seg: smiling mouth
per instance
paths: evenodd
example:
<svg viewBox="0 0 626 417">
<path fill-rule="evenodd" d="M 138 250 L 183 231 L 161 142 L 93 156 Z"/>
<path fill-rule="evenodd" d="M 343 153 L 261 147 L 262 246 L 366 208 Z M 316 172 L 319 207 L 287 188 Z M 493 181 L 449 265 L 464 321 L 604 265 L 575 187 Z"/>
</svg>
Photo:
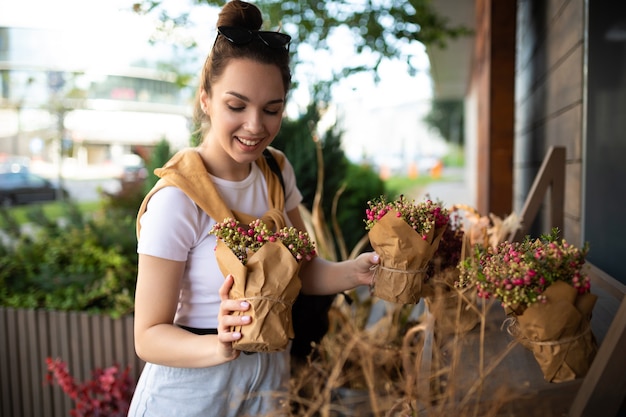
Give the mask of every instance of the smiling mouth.
<svg viewBox="0 0 626 417">
<path fill-rule="evenodd" d="M 240 137 L 236 137 L 238 141 L 247 146 L 254 146 L 261 142 L 261 140 L 257 140 L 257 141 L 245 139 Z"/>
</svg>

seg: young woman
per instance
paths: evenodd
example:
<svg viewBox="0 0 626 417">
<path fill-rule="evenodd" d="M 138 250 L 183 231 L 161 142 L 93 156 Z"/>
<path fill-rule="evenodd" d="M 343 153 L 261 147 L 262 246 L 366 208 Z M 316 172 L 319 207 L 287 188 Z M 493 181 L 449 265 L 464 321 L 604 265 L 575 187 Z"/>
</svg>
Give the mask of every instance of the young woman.
<svg viewBox="0 0 626 417">
<path fill-rule="evenodd" d="M 129 416 L 253 416 L 286 414 L 289 367 L 289 352 L 243 354 L 233 349 L 232 342 L 241 338 L 241 334 L 230 330 L 233 326 L 248 325 L 252 319 L 246 315 L 234 316 L 232 312 L 249 310 L 249 303 L 228 298 L 233 281 L 231 275 L 224 278 L 217 265 L 214 252 L 216 240 L 209 232 L 217 220 L 206 213 L 220 200 L 233 212 L 260 218 L 277 206 L 285 224 L 306 230 L 298 209 L 301 199 L 292 167 L 286 158 L 281 162 L 284 187 L 279 185 L 279 193 L 263 173 L 262 153 L 272 142 L 280 128 L 291 77 L 288 52 L 289 36 L 278 32 L 261 31 L 262 17 L 258 8 L 242 1 L 232 0 L 224 6 L 219 16 L 216 40 L 204 66 L 196 99 L 195 116 L 201 127 L 203 141 L 199 147 L 182 151 L 157 172 L 167 186 L 157 186 L 145 199 L 138 217 L 138 241 L 139 264 L 135 304 L 135 344 L 137 353 L 146 363 L 132 401 Z M 332 294 L 370 283 L 372 275 L 371 267 L 379 261 L 375 253 L 364 253 L 354 260 L 334 263 L 316 257 L 301 266 L 302 292 L 313 294 Z"/>
</svg>

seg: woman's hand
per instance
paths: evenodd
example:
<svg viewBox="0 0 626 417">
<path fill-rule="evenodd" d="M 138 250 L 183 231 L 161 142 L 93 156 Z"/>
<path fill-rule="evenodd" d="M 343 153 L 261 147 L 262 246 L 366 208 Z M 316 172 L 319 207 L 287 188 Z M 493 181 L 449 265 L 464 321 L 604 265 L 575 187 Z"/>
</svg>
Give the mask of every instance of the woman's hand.
<svg viewBox="0 0 626 417">
<path fill-rule="evenodd" d="M 374 252 L 367 252 L 361 254 L 354 260 L 355 266 L 355 274 L 360 284 L 365 285 L 371 285 L 374 274 L 374 270 L 375 266 L 379 264 L 380 260 L 379 256 Z"/>
<path fill-rule="evenodd" d="M 229 274 L 220 288 L 219 292 L 221 300 L 220 309 L 218 316 L 218 339 L 219 345 L 217 350 L 218 354 L 228 360 L 236 359 L 239 355 L 240 351 L 233 349 L 232 342 L 238 340 L 242 337 L 241 333 L 231 331 L 232 327 L 250 324 L 252 318 L 247 315 L 233 315 L 232 313 L 238 311 L 244 312 L 248 310 L 250 306 L 248 302 L 240 300 L 233 300 L 229 298 L 229 292 L 232 287 L 234 281 L 233 276 Z"/>
</svg>

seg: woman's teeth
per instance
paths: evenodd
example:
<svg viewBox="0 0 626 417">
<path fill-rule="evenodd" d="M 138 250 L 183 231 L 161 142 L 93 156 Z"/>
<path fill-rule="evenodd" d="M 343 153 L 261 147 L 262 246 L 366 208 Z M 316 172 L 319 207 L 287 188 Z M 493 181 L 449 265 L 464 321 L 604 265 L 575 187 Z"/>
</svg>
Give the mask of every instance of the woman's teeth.
<svg viewBox="0 0 626 417">
<path fill-rule="evenodd" d="M 257 144 L 259 142 L 255 141 L 252 141 L 248 140 L 238 137 L 238 140 L 242 143 L 247 146 L 253 146 Z"/>
</svg>

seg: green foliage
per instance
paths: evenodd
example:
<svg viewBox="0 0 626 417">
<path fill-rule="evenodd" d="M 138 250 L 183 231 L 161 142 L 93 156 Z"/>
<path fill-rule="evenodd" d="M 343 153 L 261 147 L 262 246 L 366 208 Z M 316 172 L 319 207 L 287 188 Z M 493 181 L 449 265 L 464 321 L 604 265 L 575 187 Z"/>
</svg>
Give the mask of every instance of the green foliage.
<svg viewBox="0 0 626 417">
<path fill-rule="evenodd" d="M 303 203 L 306 208 L 311 211 L 314 204 L 318 181 L 318 172 L 317 149 L 311 126 L 315 126 L 319 120 L 319 113 L 314 105 L 311 105 L 301 117 L 295 120 L 284 120 L 279 134 L 272 145 L 277 148 L 283 150 L 293 166 L 296 174 L 298 187 L 303 195 Z M 322 152 L 323 166 L 323 188 L 321 205 L 326 223 L 330 226 L 333 214 L 333 201 L 338 192 L 343 186 L 351 168 L 351 164 L 341 148 L 341 133 L 332 129 L 325 133 L 320 143 Z M 347 241 L 356 243 L 360 238 L 359 231 L 340 223 L 343 235 Z M 351 204 L 344 204 L 343 208 L 348 212 L 342 213 L 345 218 L 355 217 L 361 218 L 363 214 L 358 207 Z M 350 185 L 348 196 L 352 195 L 356 190 L 357 185 Z M 363 185 L 360 181 L 355 181 L 356 184 Z"/>
<path fill-rule="evenodd" d="M 465 165 L 465 161 L 464 148 L 461 146 L 457 146 L 452 144 L 449 151 L 442 159 L 444 166 L 449 167 L 462 167 Z"/>
<path fill-rule="evenodd" d="M 52 211 L 52 205 L 32 205 L 15 210 L 0 209 L 0 224 L 4 233 L 0 243 L 0 304 L 17 308 L 39 308 L 59 310 L 78 310 L 105 313 L 115 317 L 132 312 L 134 305 L 134 294 L 137 271 L 137 261 L 135 225 L 137 211 L 145 194 L 144 187 L 152 184 L 133 183 L 124 185 L 121 191 L 115 194 L 103 193 L 100 205 L 94 210 L 86 213 L 79 206 L 72 203 L 55 203 Z M 155 168 L 163 165 L 171 156 L 169 145 L 164 139 L 155 148 L 148 164 L 150 172 Z M 156 182 L 156 176 L 149 181 Z"/>
<path fill-rule="evenodd" d="M 424 122 L 432 129 L 438 132 L 443 139 L 455 145 L 463 147 L 464 141 L 464 105 L 462 100 L 451 100 L 439 99 L 432 101 L 430 112 L 424 118 Z"/>
<path fill-rule="evenodd" d="M 349 74 L 360 72 L 370 72 L 376 77 L 380 63 L 385 59 L 398 60 L 406 63 L 408 72 L 415 75 L 417 69 L 407 44 L 418 42 L 430 47 L 445 48 L 448 40 L 471 34 L 470 30 L 462 26 L 452 26 L 447 18 L 438 14 L 434 8 L 431 0 L 412 0 L 399 2 L 379 1 L 369 1 L 358 4 L 353 2 L 308 0 L 259 0 L 254 2 L 262 11 L 268 30 L 280 27 L 291 36 L 293 45 L 307 44 L 318 50 L 328 49 L 329 39 L 339 28 L 347 28 L 351 35 L 345 39 L 345 43 L 352 46 L 355 54 L 368 53 L 372 58 L 338 70 L 327 81 L 331 83 Z M 165 2 L 158 0 L 140 0 L 133 5 L 133 11 L 142 14 L 152 14 L 164 23 L 157 29 L 163 32 L 161 38 L 171 39 L 172 28 L 190 26 L 189 10 L 182 12 L 168 8 Z M 207 6 L 217 9 L 225 5 L 222 0 L 196 0 L 197 6 Z M 292 50 L 297 73 L 298 55 L 295 46 Z"/>
<path fill-rule="evenodd" d="M 65 217 L 56 220 L 46 216 L 40 208 L 34 208 L 30 215 L 32 221 L 29 225 L 31 232 L 14 233 L 0 245 L 0 304 L 18 308 L 40 308 L 60 310 L 80 310 L 106 313 L 116 316 L 132 311 L 137 259 L 136 254 L 136 240 L 134 236 L 134 219 L 118 210 L 110 209 L 91 216 L 81 215 L 76 207 L 68 203 Z M 3 216 L 4 221 L 9 221 L 10 216 Z"/>
<path fill-rule="evenodd" d="M 381 195 L 385 193 L 385 185 L 382 179 L 378 175 L 370 166 L 350 164 L 345 181 L 346 187 L 338 200 L 337 209 L 337 222 L 341 227 L 347 250 L 350 252 L 362 237 L 366 234 L 364 221 L 365 217 L 365 211 L 367 207 L 367 201 L 375 196 Z"/>
<path fill-rule="evenodd" d="M 279 134 L 272 145 L 284 152 L 292 164 L 296 173 L 298 187 L 303 195 L 303 203 L 311 211 L 318 181 L 318 169 L 316 145 L 311 127 L 316 125 L 319 120 L 319 113 L 314 105 L 310 105 L 306 113 L 296 120 L 284 120 Z M 333 199 L 345 179 L 349 164 L 341 147 L 341 134 L 333 130 L 325 132 L 321 142 L 323 156 L 324 174 L 322 204 L 325 217 L 330 218 Z"/>
<path fill-rule="evenodd" d="M 149 192 L 159 179 L 154 173 L 154 170 L 163 166 L 173 155 L 169 142 L 163 137 L 156 145 L 151 154 L 149 159 L 146 163 L 146 168 L 148 172 L 148 176 L 144 184 L 144 193 Z"/>
<path fill-rule="evenodd" d="M 329 228 L 333 229 L 333 216 L 335 216 L 340 229 L 341 237 L 334 233 L 335 239 L 342 238 L 345 242 L 347 251 L 350 252 L 365 233 L 363 222 L 367 200 L 374 196 L 384 194 L 385 184 L 370 166 L 352 164 L 346 157 L 341 147 L 341 132 L 331 129 L 324 134 L 321 145 L 324 170 L 322 202 L 324 217 Z M 311 126 L 315 126 L 319 120 L 319 113 L 314 105 L 311 105 L 301 117 L 295 120 L 284 120 L 280 133 L 272 145 L 283 150 L 294 167 L 297 178 L 297 184 L 303 196 L 303 203 L 307 209 L 312 210 L 318 184 L 317 151 Z M 333 203 L 337 201 L 336 213 L 333 213 Z"/>
</svg>

